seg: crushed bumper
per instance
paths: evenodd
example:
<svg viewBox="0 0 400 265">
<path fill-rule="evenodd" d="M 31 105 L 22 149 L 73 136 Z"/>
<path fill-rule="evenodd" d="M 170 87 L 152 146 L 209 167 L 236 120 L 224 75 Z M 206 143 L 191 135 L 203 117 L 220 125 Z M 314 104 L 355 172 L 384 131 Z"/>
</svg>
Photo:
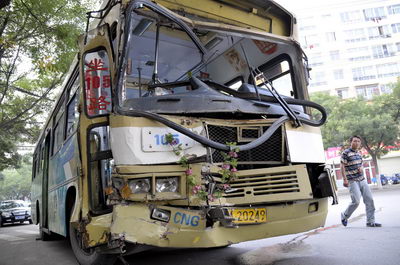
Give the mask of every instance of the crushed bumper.
<svg viewBox="0 0 400 265">
<path fill-rule="evenodd" d="M 267 214 L 267 221 L 263 223 L 244 225 L 240 225 L 236 228 L 230 228 L 222 226 L 220 222 L 214 222 L 211 226 L 207 221 L 205 211 L 199 210 L 190 210 L 174 207 L 159 206 L 158 209 L 163 209 L 170 212 L 170 218 L 168 222 L 159 221 L 150 218 L 154 208 L 144 204 L 123 205 L 115 206 L 110 229 L 111 234 L 111 238 L 124 238 L 125 242 L 129 243 L 142 244 L 163 247 L 203 248 L 223 246 L 241 242 L 307 231 L 324 225 L 327 213 L 327 198 L 322 199 L 306 200 L 290 204 L 282 204 L 265 206 Z M 310 205 L 317 206 L 312 208 L 310 213 Z M 256 207 L 264 207 L 259 205 Z"/>
</svg>

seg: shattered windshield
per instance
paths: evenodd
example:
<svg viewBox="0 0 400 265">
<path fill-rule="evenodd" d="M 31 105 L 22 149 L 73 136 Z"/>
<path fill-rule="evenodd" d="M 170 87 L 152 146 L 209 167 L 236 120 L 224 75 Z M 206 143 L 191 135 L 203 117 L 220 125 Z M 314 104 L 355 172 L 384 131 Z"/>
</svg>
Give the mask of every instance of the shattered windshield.
<svg viewBox="0 0 400 265">
<path fill-rule="evenodd" d="M 202 55 L 197 47 L 186 32 L 178 25 L 167 18 L 150 11 L 146 11 L 146 16 L 137 14 L 133 18 L 127 45 L 126 62 L 124 76 L 123 98 L 127 99 L 169 93 L 169 91 L 163 91 L 159 92 L 160 89 L 150 91 L 148 85 L 160 84 L 165 83 L 174 82 L 181 79 L 185 79 L 191 74 L 191 70 L 201 63 L 202 59 Z"/>
<path fill-rule="evenodd" d="M 186 31 L 172 20 L 148 9 L 136 9 L 133 14 L 126 45 L 126 49 L 120 95 L 122 106 L 137 109 L 151 110 L 152 104 L 157 105 L 161 99 L 157 101 L 148 98 L 178 96 L 185 97 L 184 101 L 192 100 L 188 94 L 193 95 L 199 92 L 190 79 L 195 77 L 207 83 L 210 89 L 214 89 L 210 83 L 215 82 L 238 92 L 255 93 L 254 87 L 248 84 L 254 82 L 250 73 L 250 68 L 256 68 L 259 73 L 263 72 L 263 78 L 255 81 L 261 94 L 269 94 L 266 85 L 272 84 L 280 95 L 296 97 L 294 81 L 293 62 L 292 56 L 301 56 L 292 43 L 279 42 L 273 40 L 267 41 L 254 39 L 248 35 L 235 34 L 226 30 L 213 30 L 197 28 L 192 30 L 209 53 L 204 57 L 199 49 Z M 219 90 L 217 92 L 224 96 L 232 96 Z M 209 95 L 211 94 L 203 89 L 203 93 Z"/>
</svg>

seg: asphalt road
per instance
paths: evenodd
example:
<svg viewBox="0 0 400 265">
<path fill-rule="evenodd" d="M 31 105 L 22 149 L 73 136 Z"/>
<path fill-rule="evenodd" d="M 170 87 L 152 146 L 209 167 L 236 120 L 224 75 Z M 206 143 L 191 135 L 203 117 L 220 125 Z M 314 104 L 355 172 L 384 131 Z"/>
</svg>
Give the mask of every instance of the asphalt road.
<svg viewBox="0 0 400 265">
<path fill-rule="evenodd" d="M 125 258 L 130 265 L 151 265 L 155 264 L 172 265 L 202 265 L 206 264 L 231 265 L 315 265 L 319 264 L 330 265 L 362 265 L 396 265 L 400 263 L 400 184 L 380 190 L 373 190 L 376 209 L 376 219 L 383 224 L 383 228 L 366 228 L 365 223 L 365 209 L 362 203 L 351 218 L 347 227 L 343 227 L 340 223 L 340 212 L 348 205 L 349 197 L 346 190 L 340 190 L 339 205 L 330 206 L 326 227 L 304 233 L 241 243 L 224 248 L 212 249 L 154 249 Z M 48 265 L 52 264 L 67 265 L 73 265 L 77 264 L 67 241 L 62 239 L 46 242 L 35 240 L 38 236 L 38 226 L 25 224 L 23 225 L 8 225 L 0 229 L 0 265 L 16 265 L 35 264 Z M 116 265 L 123 264 L 119 260 Z"/>
</svg>

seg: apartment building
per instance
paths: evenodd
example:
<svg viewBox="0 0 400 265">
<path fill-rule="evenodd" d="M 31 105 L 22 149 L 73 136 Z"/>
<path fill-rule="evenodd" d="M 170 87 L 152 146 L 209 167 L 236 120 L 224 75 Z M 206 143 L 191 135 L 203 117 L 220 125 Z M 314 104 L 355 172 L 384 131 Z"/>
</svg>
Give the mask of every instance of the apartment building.
<svg viewBox="0 0 400 265">
<path fill-rule="evenodd" d="M 310 93 L 322 91 L 344 98 L 360 96 L 369 99 L 376 95 L 391 92 L 391 84 L 397 81 L 397 77 L 400 76 L 400 0 L 348 0 L 347 2 L 341 1 L 326 1 L 313 7 L 289 9 L 295 13 L 298 20 L 298 34 L 300 38 L 300 42 L 309 60 L 309 65 L 312 69 L 310 73 L 311 78 L 309 88 Z"/>
</svg>

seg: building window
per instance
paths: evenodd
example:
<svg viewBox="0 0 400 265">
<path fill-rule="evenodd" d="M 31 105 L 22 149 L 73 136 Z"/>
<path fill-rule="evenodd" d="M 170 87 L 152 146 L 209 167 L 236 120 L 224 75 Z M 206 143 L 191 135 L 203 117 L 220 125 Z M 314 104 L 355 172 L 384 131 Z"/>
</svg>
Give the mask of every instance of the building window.
<svg viewBox="0 0 400 265">
<path fill-rule="evenodd" d="M 394 23 L 396 24 L 391 24 L 392 30 L 392 31 L 395 35 L 395 33 L 400 33 L 400 23 Z"/>
<path fill-rule="evenodd" d="M 365 9 L 363 10 L 364 16 L 365 21 L 374 21 L 379 22 L 381 19 L 386 18 L 384 7 L 378 7 L 376 8 L 371 8 Z"/>
<path fill-rule="evenodd" d="M 360 29 L 345 30 L 344 33 L 345 37 L 345 41 L 346 43 L 353 42 L 365 41 L 366 40 L 365 31 L 363 28 L 358 28 Z"/>
<path fill-rule="evenodd" d="M 368 28 L 368 35 L 369 39 L 383 38 L 387 38 L 392 36 L 390 34 L 390 30 L 388 26 L 388 25 L 386 25 L 382 26 L 372 27 Z"/>
<path fill-rule="evenodd" d="M 371 84 L 373 85 L 357 86 L 356 87 L 356 91 L 358 96 L 361 96 L 366 99 L 372 99 L 374 95 L 379 95 L 379 89 L 378 84 Z"/>
<path fill-rule="evenodd" d="M 371 57 L 370 51 L 368 46 L 363 46 L 365 47 L 359 47 L 347 49 L 348 57 L 349 60 L 352 61 L 361 61 L 370 59 Z"/>
<path fill-rule="evenodd" d="M 338 88 L 340 89 L 336 89 L 337 94 L 339 98 L 344 99 L 348 98 L 349 96 L 348 92 L 348 88 Z"/>
<path fill-rule="evenodd" d="M 354 81 L 367 80 L 376 78 L 376 75 L 373 66 L 368 66 L 364 67 L 352 68 L 353 79 Z"/>
<path fill-rule="evenodd" d="M 323 58 L 321 53 L 317 53 L 313 55 L 311 55 L 313 56 L 309 58 L 309 66 L 312 67 L 323 65 Z"/>
<path fill-rule="evenodd" d="M 361 12 L 358 10 L 354 11 L 340 13 L 341 21 L 344 23 L 354 23 L 362 21 L 362 19 Z"/>
<path fill-rule="evenodd" d="M 399 76 L 400 74 L 399 67 L 398 63 L 388 63 L 384 64 L 381 64 L 376 66 L 377 68 L 378 76 L 379 78 L 384 77 L 388 77 Z"/>
<path fill-rule="evenodd" d="M 400 42 L 397 42 L 396 44 L 397 52 L 400 52 Z"/>
<path fill-rule="evenodd" d="M 338 69 L 333 71 L 333 75 L 335 80 L 340 80 L 344 79 L 344 76 L 343 69 Z"/>
<path fill-rule="evenodd" d="M 389 6 L 387 8 L 389 14 L 391 15 L 396 14 L 400 14 L 400 4 L 395 5 Z"/>
<path fill-rule="evenodd" d="M 308 25 L 306 26 L 302 26 L 298 29 L 301 31 L 309 30 L 313 30 L 317 28 L 316 27 L 315 25 Z"/>
<path fill-rule="evenodd" d="M 393 44 L 385 44 L 381 45 L 378 45 L 372 46 L 373 57 L 376 59 L 377 58 L 382 58 L 387 57 L 394 56 L 396 52 L 395 51 Z"/>
<path fill-rule="evenodd" d="M 304 36 L 303 39 L 303 44 L 304 42 L 303 48 L 307 48 L 311 49 L 316 48 L 320 46 L 319 42 L 319 38 L 318 35 L 314 34 L 312 35 Z"/>
<path fill-rule="evenodd" d="M 320 86 L 325 85 L 327 84 L 325 76 L 325 72 L 315 72 L 311 71 L 311 78 L 310 87 Z"/>
<path fill-rule="evenodd" d="M 380 90 L 382 94 L 388 94 L 392 93 L 393 89 L 391 84 L 381 84 L 380 86 Z"/>
<path fill-rule="evenodd" d="M 330 51 L 330 57 L 332 61 L 339 60 L 340 60 L 340 54 L 339 50 L 334 50 L 336 51 Z"/>
<path fill-rule="evenodd" d="M 335 32 L 327 32 L 326 34 L 326 38 L 327 42 L 334 42 L 336 41 L 336 37 Z"/>
</svg>

